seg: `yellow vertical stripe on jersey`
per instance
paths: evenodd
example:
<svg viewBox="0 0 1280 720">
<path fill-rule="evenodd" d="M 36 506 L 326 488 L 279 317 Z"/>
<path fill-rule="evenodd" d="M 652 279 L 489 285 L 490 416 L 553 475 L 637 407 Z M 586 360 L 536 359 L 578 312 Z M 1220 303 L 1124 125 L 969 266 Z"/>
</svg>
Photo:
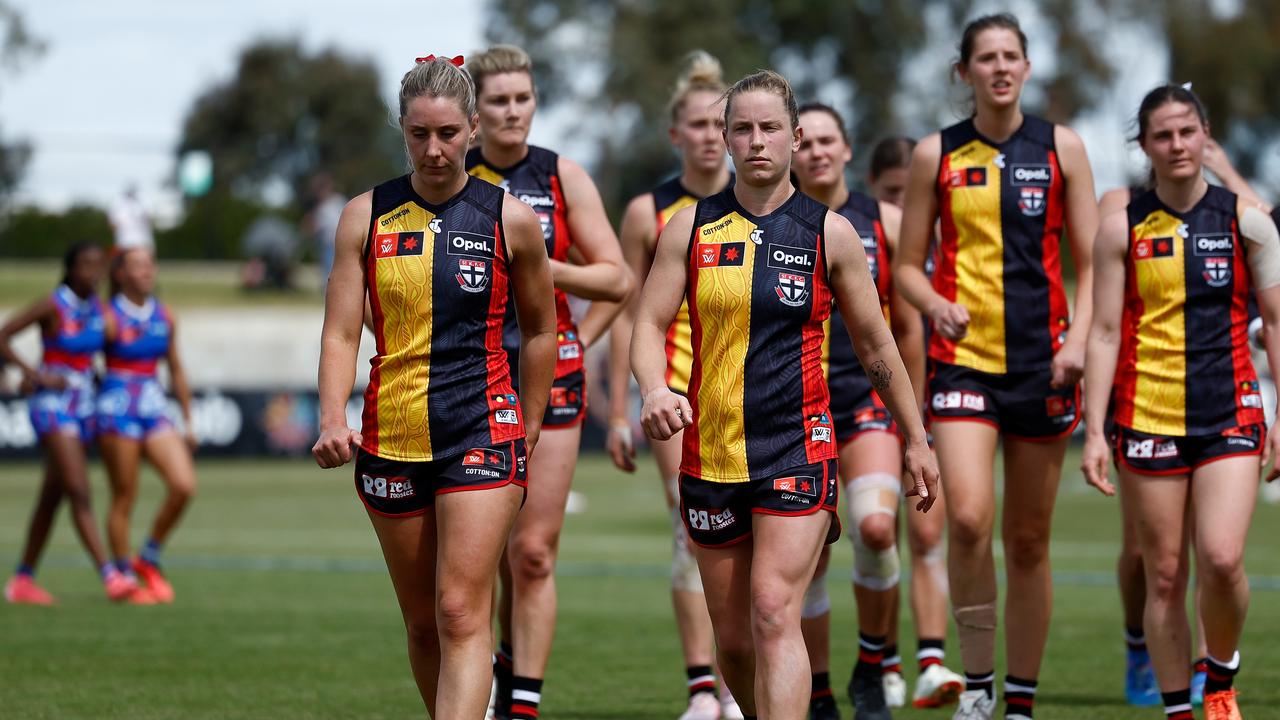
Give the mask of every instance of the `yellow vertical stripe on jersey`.
<svg viewBox="0 0 1280 720">
<path fill-rule="evenodd" d="M 668 377 L 673 388 L 687 393 L 692 370 L 693 359 L 691 347 L 692 343 L 688 303 L 686 298 L 680 306 L 669 330 L 675 351 L 668 356 Z M 667 206 L 658 210 L 660 229 L 664 227 L 679 210 L 696 205 L 698 199 L 689 195 L 684 195 Z"/>
<path fill-rule="evenodd" d="M 701 331 L 701 345 L 695 349 L 701 364 L 701 384 L 697 395 L 699 443 L 701 458 L 702 479 L 713 481 L 739 481 L 748 478 L 744 412 L 744 370 L 749 346 L 754 267 L 757 247 L 749 237 L 757 226 L 736 213 L 724 217 L 733 221 L 725 225 L 723 218 L 714 224 L 724 226 L 706 237 L 699 233 L 693 240 L 695 246 L 704 244 L 743 243 L 745 251 L 742 265 L 697 269 L 697 257 L 693 260 L 698 277 L 696 304 Z"/>
<path fill-rule="evenodd" d="M 497 186 L 501 186 L 505 179 L 502 175 L 498 174 L 486 165 L 482 163 L 471 168 L 468 173 L 472 176 L 490 183 Z"/>
<path fill-rule="evenodd" d="M 986 185 L 953 187 L 949 191 L 951 212 L 956 230 L 956 303 L 966 308 L 970 316 L 967 335 L 956 343 L 954 363 L 987 373 L 1004 374 L 1007 368 L 1005 349 L 1005 310 L 1002 224 L 1001 219 L 1001 169 L 997 164 L 999 150 L 980 141 L 975 140 L 950 153 L 949 171 L 964 173 L 968 168 L 986 167 Z"/>
<path fill-rule="evenodd" d="M 432 459 L 428 408 L 431 344 L 434 329 L 432 305 L 433 283 L 434 234 L 428 225 L 435 216 L 415 203 L 407 203 L 385 214 L 374 223 L 375 233 L 424 232 L 422 254 L 374 259 L 375 285 L 379 296 L 383 322 L 384 353 L 382 383 L 378 390 L 378 423 L 380 440 L 385 437 L 389 442 L 379 444 L 379 454 L 392 459 L 403 457 L 425 460 Z"/>
<path fill-rule="evenodd" d="M 823 322 L 824 334 L 821 349 L 821 363 L 823 375 L 828 383 L 830 380 L 830 358 L 832 327 L 833 318 L 829 317 Z"/>
<path fill-rule="evenodd" d="M 1133 229 L 1134 246 L 1144 241 L 1151 244 L 1151 257 L 1134 259 L 1135 283 L 1144 305 L 1137 336 L 1133 429 L 1152 434 L 1182 436 L 1186 435 L 1186 348 L 1187 344 L 1185 315 L 1186 287 L 1185 241 L 1177 234 L 1183 227 L 1183 220 L 1158 209 Z M 1171 253 L 1162 257 L 1156 256 L 1156 240 L 1163 238 L 1171 243 Z"/>
</svg>

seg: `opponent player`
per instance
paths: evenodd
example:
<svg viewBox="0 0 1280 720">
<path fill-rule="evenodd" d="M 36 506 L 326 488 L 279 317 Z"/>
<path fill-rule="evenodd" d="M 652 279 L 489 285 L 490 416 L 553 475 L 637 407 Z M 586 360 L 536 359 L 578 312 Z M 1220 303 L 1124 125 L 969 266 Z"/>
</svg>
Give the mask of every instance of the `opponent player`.
<svg viewBox="0 0 1280 720">
<path fill-rule="evenodd" d="M 840 462 L 840 478 L 848 497 L 848 531 L 855 547 L 853 586 L 859 621 L 859 654 L 848 688 L 859 717 L 887 716 L 888 705 L 883 677 L 888 637 L 898 600 L 898 549 L 896 543 L 897 508 L 901 489 L 901 445 L 896 429 L 854 352 L 837 310 L 829 321 L 827 375 Z M 887 317 L 906 366 L 922 362 L 922 333 L 919 313 L 893 289 L 890 262 L 896 248 L 901 209 L 848 190 L 844 171 L 853 154 L 842 117 L 832 108 L 817 102 L 800 107 L 801 142 L 792 164 L 799 189 L 846 218 L 859 234 L 883 314 Z M 829 552 L 824 548 L 815 577 L 805 598 L 803 627 L 814 677 L 810 713 L 813 720 L 839 717 L 829 690 L 828 645 L 830 602 L 826 592 L 825 573 Z M 943 678 L 941 666 L 921 679 L 922 707 L 952 703 L 963 687 L 963 680 L 953 673 Z"/>
<path fill-rule="evenodd" d="M 1190 719 L 1190 632 L 1184 607 L 1189 534 L 1194 532 L 1203 622 L 1209 656 L 1204 702 L 1207 720 L 1240 719 L 1231 682 L 1239 667 L 1238 645 L 1250 594 L 1242 565 L 1244 544 L 1257 493 L 1259 471 L 1280 445 L 1280 435 L 1266 433 L 1262 399 L 1248 349 L 1248 293 L 1254 287 L 1266 331 L 1264 339 L 1271 368 L 1280 369 L 1280 233 L 1263 209 L 1225 189 L 1207 184 L 1201 171 L 1208 134 L 1208 119 L 1198 98 L 1186 88 L 1166 84 L 1145 96 L 1138 110 L 1138 141 L 1150 160 L 1156 185 L 1104 220 L 1096 245 L 1096 324 L 1089 338 L 1086 385 L 1088 390 L 1086 445 L 1082 465 L 1088 481 L 1108 495 L 1115 493 L 1105 466 L 1113 450 L 1123 490 L 1130 495 L 1147 587 L 1144 617 L 1148 645 L 1168 718 Z M 1111 422 L 1110 448 L 1104 425 Z"/>
<path fill-rule="evenodd" d="M 913 698 L 913 706 L 928 707 L 936 700 L 937 689 L 956 679 L 964 681 L 945 666 L 945 643 L 948 621 L 948 591 L 943 540 L 945 524 L 945 496 L 939 493 L 932 513 L 906 513 L 906 524 L 911 566 L 910 601 L 917 637 L 916 663 L 919 676 Z M 872 194 L 878 201 L 901 208 L 904 197 L 911 155 L 916 142 L 903 136 L 881 139 L 873 148 L 867 182 Z M 898 651 L 899 603 L 894 603 L 883 664 L 886 703 L 891 707 L 905 706 L 907 688 L 902 673 L 901 657 Z M 922 353 L 903 353 L 914 386 L 923 404 L 926 386 L 924 357 Z M 931 247 L 926 262 L 926 275 L 932 276 L 934 261 Z M 929 335 L 922 333 L 922 347 L 927 348 Z"/>
<path fill-rule="evenodd" d="M 476 84 L 481 142 L 466 155 L 467 172 L 503 188 L 533 209 L 539 218 L 554 283 L 557 318 L 557 358 L 555 379 L 543 425 L 542 450 L 529 464 L 530 491 L 525 509 L 518 517 L 506 549 L 499 606 L 500 646 L 495 662 L 497 716 L 530 720 L 537 716 L 543 678 L 550 654 L 556 621 L 555 565 L 567 498 L 577 460 L 586 405 L 583 357 L 585 349 L 604 334 L 631 288 L 631 279 L 594 182 L 579 165 L 549 150 L 528 144 L 528 135 L 537 103 L 530 57 L 518 47 L 500 44 L 470 58 L 466 66 Z M 608 300 L 589 311 L 580 328 L 574 324 L 566 293 L 592 300 Z M 513 316 L 509 313 L 503 340 L 513 368 L 518 368 L 519 337 Z M 571 251 L 578 262 L 569 262 Z M 510 701 L 518 693 L 520 702 Z"/>
<path fill-rule="evenodd" d="M 734 186 L 677 213 L 665 228 L 641 299 L 631 345 L 632 364 L 643 394 L 642 422 L 648 435 L 664 440 L 684 428 L 680 483 L 681 514 L 693 542 L 716 638 L 721 670 L 747 717 L 800 718 L 808 707 L 810 676 L 800 624 L 803 599 L 823 544 L 838 538 L 836 448 L 821 357 L 824 329 L 834 297 L 872 382 L 906 432 L 906 463 L 914 479 L 910 493 L 921 495 L 920 509 L 931 504 L 937 477 L 906 374 L 883 317 L 859 241 L 848 221 L 791 187 L 788 171 L 801 138 L 796 104 L 789 84 L 777 73 L 761 71 L 741 79 L 725 94 L 726 140 L 737 175 Z M 662 342 L 686 293 L 692 330 L 693 363 L 688 398 L 668 388 Z"/>
<path fill-rule="evenodd" d="M 191 394 L 176 343 L 176 324 L 172 312 L 153 296 L 157 267 L 149 249 L 139 246 L 123 250 L 112 259 L 111 282 L 114 292 L 105 317 L 106 338 L 105 353 L 107 372 L 97 397 L 97 420 L 100 444 L 112 492 L 107 529 L 115 564 L 122 573 L 135 575 L 145 583 L 147 595 L 156 602 L 171 603 L 175 593 L 159 567 L 162 547 L 195 494 L 196 478 L 192 454 L 196 443 L 192 429 Z M 156 468 L 167 490 L 144 546 L 130 564 L 129 558 L 130 519 L 137 494 L 140 464 L 143 455 Z M 185 436 L 177 432 L 167 413 L 167 399 L 155 373 L 160 359 L 167 361 L 172 387 L 183 413 Z"/>
<path fill-rule="evenodd" d="M 1022 113 L 1020 92 L 1031 71 L 1024 35 L 1013 15 L 979 17 L 965 27 L 954 70 L 973 89 L 975 112 L 971 118 L 926 138 L 914 149 L 907 192 L 896 278 L 904 295 L 931 320 L 929 399 L 933 434 L 946 487 L 950 589 L 967 683 L 955 718 L 991 718 L 995 711 L 994 674 L 997 588 L 991 543 L 995 512 L 993 465 L 998 441 L 1003 440 L 1005 481 L 1002 529 L 1008 587 L 1006 610 L 1006 718 L 1030 718 L 1051 613 L 1052 587 L 1048 551 L 1052 511 L 1068 437 L 1078 421 L 1078 387 L 1091 311 L 1090 247 L 1098 223 L 1092 177 L 1083 143 L 1072 130 Z M 1074 325 L 1062 282 L 1059 246 L 1066 233 L 1078 273 Z M 924 270 L 935 221 L 942 227 L 936 269 L 931 283 Z"/>
<path fill-rule="evenodd" d="M 63 258 L 64 275 L 61 283 L 53 292 L 10 318 L 0 330 L 0 355 L 22 371 L 23 385 L 30 393 L 30 420 L 44 452 L 45 473 L 29 525 L 21 559 L 4 592 L 7 602 L 44 605 L 54 604 L 54 597 L 34 581 L 35 567 L 48 539 L 57 508 L 64 498 L 68 500 L 77 534 L 99 571 L 109 598 L 118 601 L 129 599 L 138 590 L 135 582 L 117 570 L 105 554 L 91 508 L 86 448 L 94 440 L 94 357 L 102 348 L 104 337 L 103 309 L 95 291 L 103 273 L 104 253 L 98 245 L 77 242 L 68 249 Z M 39 325 L 44 349 L 40 367 L 33 367 L 15 353 L 10 343 L 12 336 L 32 325 Z"/>
<path fill-rule="evenodd" d="M 1128 703 L 1139 706 L 1159 705 L 1161 700 L 1143 629 L 1146 588 L 1141 549 L 1137 541 L 1136 509 L 1121 488 L 1120 501 L 1122 512 L 1122 545 L 1117 561 L 1117 575 L 1124 617 L 1124 636 L 1126 647 L 1125 695 Z M 1226 188 L 1248 201 L 1260 206 L 1264 204 L 1261 198 L 1234 167 L 1220 145 L 1211 138 L 1207 138 L 1202 163 Z M 1196 651 L 1190 688 L 1192 705 L 1202 705 L 1207 666 L 1203 627 L 1199 611 L 1199 591 L 1197 587 L 1194 605 L 1197 622 L 1195 635 Z M 1124 209 L 1134 197 L 1151 188 L 1122 187 L 1105 192 L 1099 200 L 1099 216 L 1104 217 Z M 1257 311 L 1251 307 L 1251 326 Z"/>
<path fill-rule="evenodd" d="M 670 117 L 669 138 L 683 160 L 680 174 L 628 203 L 620 232 L 624 254 L 639 283 L 648 276 L 662 228 L 677 211 L 724 189 L 732 179 L 725 158 L 722 109 L 718 101 L 725 89 L 720 63 L 707 53 L 698 50 L 690 55 L 668 104 Z M 689 704 L 679 720 L 708 720 L 741 718 L 741 712 L 723 682 L 719 701 L 716 696 L 711 625 L 700 577 L 675 500 L 682 436 L 680 432 L 668 440 L 653 440 L 651 445 L 672 519 L 674 536 L 671 578 L 671 592 L 686 670 Z M 630 372 L 627 357 L 634 317 L 634 300 L 629 303 L 610 330 L 610 432 L 606 444 L 616 466 L 628 473 L 635 470 L 630 406 Z M 674 391 L 687 394 L 692 355 L 687 304 L 682 304 L 664 342 L 667 356 L 666 384 Z"/>
<path fill-rule="evenodd" d="M 400 123 L 413 170 L 351 200 L 342 214 L 327 294 L 320 366 L 321 436 L 312 451 L 321 467 L 338 467 L 351 460 L 355 447 L 355 483 L 381 545 L 406 625 L 411 669 L 429 713 L 436 718 L 483 718 L 490 691 L 493 583 L 502 549 L 524 495 L 526 454 L 536 444 L 555 365 L 555 321 L 551 277 L 536 215 L 529 208 L 492 185 L 470 178 L 465 171 L 465 151 L 477 128 L 474 88 L 460 60 L 427 56 L 402 78 L 399 96 Z M 359 432 L 347 427 L 344 409 L 353 383 L 365 297 L 370 301 L 376 350 L 365 395 L 363 426 Z M 514 394 L 502 334 L 508 301 L 514 303 L 521 334 L 522 396 Z"/>
</svg>

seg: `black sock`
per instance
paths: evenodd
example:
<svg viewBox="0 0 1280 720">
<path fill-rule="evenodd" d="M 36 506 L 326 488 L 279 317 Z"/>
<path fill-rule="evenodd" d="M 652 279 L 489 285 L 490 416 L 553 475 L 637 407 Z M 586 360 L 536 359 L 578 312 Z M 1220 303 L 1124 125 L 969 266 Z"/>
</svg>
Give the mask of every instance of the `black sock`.
<svg viewBox="0 0 1280 720">
<path fill-rule="evenodd" d="M 886 673 L 895 672 L 902 675 L 901 659 L 897 644 L 886 644 L 883 652 L 882 667 L 882 671 Z"/>
<path fill-rule="evenodd" d="M 1033 679 L 1018 678 L 1010 675 L 1006 675 L 1005 682 L 1005 700 L 1006 704 L 1005 717 L 1030 720 L 1033 716 L 1033 705 L 1037 682 Z"/>
<path fill-rule="evenodd" d="M 882 675 L 882 663 L 884 655 L 886 636 L 872 636 L 859 632 L 859 648 L 858 657 L 854 671 L 854 675 Z"/>
<path fill-rule="evenodd" d="M 1147 652 L 1147 647 L 1145 641 L 1145 636 L 1142 628 L 1131 628 L 1126 626 L 1125 631 L 1125 639 L 1128 650 L 1132 652 Z"/>
<path fill-rule="evenodd" d="M 916 657 L 919 671 L 924 672 L 930 665 L 939 665 L 943 664 L 945 658 L 944 639 L 932 639 L 920 638 L 918 641 L 918 649 Z"/>
<path fill-rule="evenodd" d="M 1232 689 L 1233 680 L 1239 669 L 1239 656 L 1238 651 L 1227 664 L 1222 663 L 1211 656 L 1207 657 L 1207 674 L 1205 686 L 1205 695 Z"/>
<path fill-rule="evenodd" d="M 512 699 L 510 709 L 511 720 L 537 720 L 539 713 L 538 709 L 540 702 L 543 679 L 518 676 L 512 676 Z"/>
<path fill-rule="evenodd" d="M 979 690 L 983 690 L 989 699 L 994 699 L 995 695 L 994 690 L 994 670 L 983 673 L 973 673 L 965 672 L 966 686 L 966 691 Z"/>
<path fill-rule="evenodd" d="M 829 671 L 828 672 L 813 673 L 811 677 L 811 694 L 810 707 L 824 707 L 835 704 L 834 698 L 830 685 Z"/>
<path fill-rule="evenodd" d="M 496 708 L 506 711 L 510 705 L 512 684 L 513 666 L 513 649 L 509 642 L 502 640 L 499 644 L 498 652 L 494 655 L 493 670 L 496 686 Z"/>
<path fill-rule="evenodd" d="M 1186 688 L 1178 691 L 1161 693 L 1167 720 L 1194 720 L 1190 697 L 1190 689 Z"/>
<path fill-rule="evenodd" d="M 690 699 L 700 692 L 715 693 L 716 685 L 715 679 L 710 666 L 690 666 L 686 668 L 687 678 L 687 685 Z"/>
</svg>

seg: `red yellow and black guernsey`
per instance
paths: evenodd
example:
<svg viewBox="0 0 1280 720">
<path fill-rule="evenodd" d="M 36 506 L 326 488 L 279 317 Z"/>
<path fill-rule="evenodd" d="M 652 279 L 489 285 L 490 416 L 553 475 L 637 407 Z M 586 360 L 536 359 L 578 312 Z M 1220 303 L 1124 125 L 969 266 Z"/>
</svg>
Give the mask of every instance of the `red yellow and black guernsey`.
<svg viewBox="0 0 1280 720">
<path fill-rule="evenodd" d="M 503 339 L 503 322 L 509 300 L 508 256 L 501 224 L 503 192 L 490 184 L 470 179 L 462 191 L 440 206 L 428 203 L 415 192 L 407 175 L 379 185 L 372 192 L 371 222 L 365 253 L 365 268 L 377 350 L 371 361 L 370 380 L 365 392 L 362 434 L 364 451 L 385 459 L 420 462 L 448 458 L 475 447 L 490 446 L 524 437 L 522 412 L 513 390 Z"/>
<path fill-rule="evenodd" d="M 824 227 L 827 207 L 797 191 L 778 209 L 764 218 L 745 212 L 730 189 L 698 202 L 689 247 L 686 294 L 689 307 L 693 362 L 688 396 L 693 410 L 692 425 L 684 431 L 681 472 L 700 480 L 728 483 L 743 482 L 837 457 L 823 366 L 824 323 L 831 313 L 832 295 L 828 280 Z"/>
<path fill-rule="evenodd" d="M 935 360 L 992 374 L 1045 369 L 1064 340 L 1070 318 L 1061 275 L 1059 247 L 1064 227 L 1065 185 L 1054 142 L 1054 124 L 1027 115 L 1021 128 L 1002 144 L 982 137 L 970 119 L 941 131 L 941 158 L 936 187 L 941 230 L 933 283 L 938 294 L 967 308 L 971 319 L 966 336 L 956 341 L 932 332 L 928 354 Z"/>
<path fill-rule="evenodd" d="M 1176 212 L 1163 204 L 1152 190 L 1135 197 L 1128 206 L 1129 239 L 1120 350 L 1113 394 L 1113 420 L 1118 425 L 1145 433 L 1174 437 L 1212 434 L 1264 421 L 1261 396 L 1247 341 L 1249 272 L 1237 217 L 1237 195 L 1211 184 L 1206 195 L 1188 212 Z"/>
</svg>

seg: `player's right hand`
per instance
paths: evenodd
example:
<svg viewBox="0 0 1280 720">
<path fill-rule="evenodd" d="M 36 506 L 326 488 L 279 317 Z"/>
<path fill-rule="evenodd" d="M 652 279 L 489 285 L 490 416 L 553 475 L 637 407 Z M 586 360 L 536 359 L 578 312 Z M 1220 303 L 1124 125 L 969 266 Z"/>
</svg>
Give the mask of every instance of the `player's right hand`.
<svg viewBox="0 0 1280 720">
<path fill-rule="evenodd" d="M 1086 433 L 1085 445 L 1083 450 L 1081 467 L 1087 483 L 1096 488 L 1106 496 L 1114 496 L 1116 492 L 1114 485 L 1109 481 L 1108 465 L 1110 461 L 1110 449 L 1104 436 L 1100 434 Z"/>
<path fill-rule="evenodd" d="M 634 460 L 635 456 L 635 447 L 630 423 L 623 420 L 611 422 L 606 442 L 606 448 L 615 466 L 624 472 L 631 473 L 635 471 L 636 467 Z"/>
<path fill-rule="evenodd" d="M 666 440 L 692 423 L 692 410 L 688 400 L 685 396 L 673 392 L 663 385 L 651 391 L 644 397 L 641 412 L 641 423 L 647 436 L 659 440 Z"/>
<path fill-rule="evenodd" d="M 960 340 L 967 334 L 967 327 L 970 321 L 970 315 L 964 306 L 956 303 L 944 302 L 935 307 L 928 315 L 936 331 L 949 340 Z"/>
<path fill-rule="evenodd" d="M 362 437 L 360 432 L 343 425 L 323 429 L 319 438 L 313 447 L 312 452 L 319 466 L 323 468 L 335 468 L 340 467 L 350 461 L 354 454 L 354 448 L 362 444 Z"/>
</svg>

